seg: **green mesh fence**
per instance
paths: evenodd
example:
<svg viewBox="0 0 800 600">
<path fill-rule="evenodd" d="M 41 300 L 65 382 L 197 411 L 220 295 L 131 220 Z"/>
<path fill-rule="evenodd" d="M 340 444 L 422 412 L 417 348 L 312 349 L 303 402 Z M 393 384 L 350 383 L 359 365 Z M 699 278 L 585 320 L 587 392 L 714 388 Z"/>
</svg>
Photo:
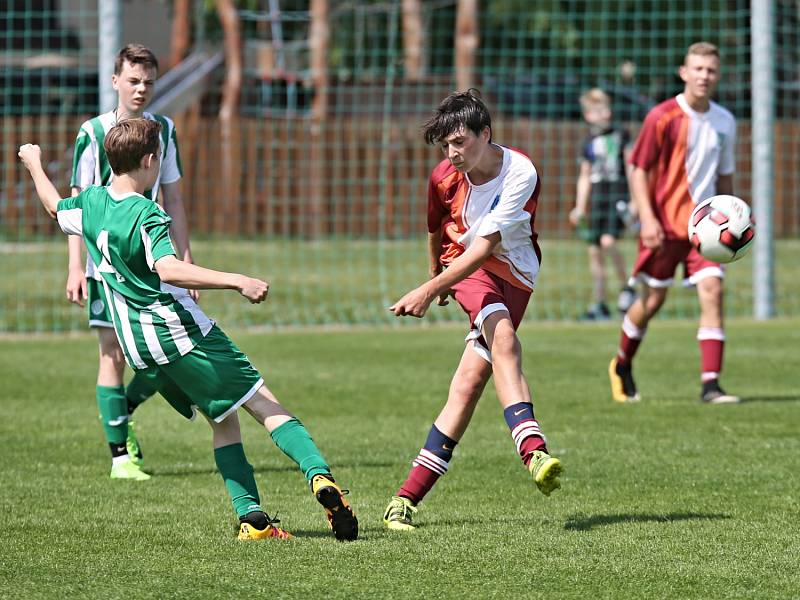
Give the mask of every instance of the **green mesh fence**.
<svg viewBox="0 0 800 600">
<path fill-rule="evenodd" d="M 648 108 L 683 89 L 676 72 L 688 44 L 704 39 L 719 45 L 724 58 L 717 100 L 738 116 L 736 193 L 751 202 L 750 2 L 741 0 L 703 0 L 663 2 L 616 0 L 572 1 L 486 0 L 475 3 L 450 0 L 321 2 L 249 0 L 237 2 L 243 61 L 242 83 L 233 119 L 220 121 L 226 69 L 215 67 L 201 88 L 188 86 L 181 102 L 164 104 L 177 125 L 184 170 L 182 185 L 196 259 L 203 265 L 261 276 L 271 281 L 271 302 L 254 308 L 230 293 L 205 292 L 200 300 L 205 309 L 227 326 L 395 323 L 386 306 L 426 276 L 425 217 L 427 176 L 441 156 L 421 140 L 420 125 L 443 96 L 466 82 L 480 88 L 494 116 L 494 141 L 519 148 L 531 155 L 544 182 L 536 221 L 545 258 L 528 319 L 576 319 L 592 299 L 586 248 L 566 218 L 574 203 L 581 144 L 589 129 L 582 120 L 578 97 L 586 88 L 601 87 L 612 96 L 616 122 L 635 135 Z M 13 0 L 0 16 L 2 168 L 0 175 L 0 332 L 83 330 L 85 313 L 65 301 L 66 242 L 34 201 L 32 188 L 15 158 L 17 145 L 32 140 L 44 146 L 50 175 L 67 196 L 72 143 L 80 123 L 97 112 L 97 4 L 86 0 Z M 800 248 L 799 149 L 800 129 L 800 9 L 794 0 L 776 1 L 775 247 L 778 315 L 800 313 L 800 268 L 792 257 Z M 201 57 L 176 78 L 178 87 L 222 46 L 224 33 L 212 1 L 197 2 L 189 12 L 191 43 L 187 53 Z M 151 43 L 165 66 L 171 43 L 169 22 L 159 28 L 139 17 L 152 3 L 123 3 L 124 40 Z M 727 270 L 727 313 L 731 316 L 752 316 L 752 256 Z M 696 316 L 695 292 L 675 288 L 660 318 Z M 464 319 L 458 307 L 431 308 L 428 321 Z M 635 252 L 635 230 L 620 241 L 629 267 Z M 609 303 L 619 284 L 609 273 Z M 319 47 L 324 47 L 323 68 L 315 68 Z"/>
</svg>

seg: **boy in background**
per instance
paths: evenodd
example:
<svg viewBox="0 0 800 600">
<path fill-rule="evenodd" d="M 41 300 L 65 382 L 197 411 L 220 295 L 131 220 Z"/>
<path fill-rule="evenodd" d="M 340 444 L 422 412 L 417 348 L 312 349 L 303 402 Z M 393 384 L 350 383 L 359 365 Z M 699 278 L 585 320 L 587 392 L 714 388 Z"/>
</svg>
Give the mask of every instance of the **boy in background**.
<svg viewBox="0 0 800 600">
<path fill-rule="evenodd" d="M 635 290 L 629 286 L 624 260 L 616 242 L 624 231 L 625 225 L 622 216 L 628 214 L 629 190 L 626 169 L 626 158 L 629 142 L 629 136 L 626 130 L 612 126 L 612 114 L 610 98 L 602 89 L 594 88 L 581 95 L 580 101 L 585 121 L 590 125 L 590 133 L 583 145 L 580 172 L 577 183 L 576 203 L 569 215 L 570 222 L 578 228 L 582 239 L 588 243 L 589 266 L 592 279 L 593 301 L 581 320 L 607 320 L 612 315 L 606 303 L 606 280 L 605 259 L 609 257 L 621 287 L 617 302 L 617 309 L 624 314 L 635 300 Z"/>
</svg>

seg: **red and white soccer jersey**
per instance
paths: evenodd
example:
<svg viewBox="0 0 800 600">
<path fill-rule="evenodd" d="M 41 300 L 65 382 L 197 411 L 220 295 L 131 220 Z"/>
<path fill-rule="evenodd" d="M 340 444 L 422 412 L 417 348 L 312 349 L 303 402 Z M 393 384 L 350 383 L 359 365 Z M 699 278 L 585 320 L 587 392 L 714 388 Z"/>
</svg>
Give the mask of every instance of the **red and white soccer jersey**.
<svg viewBox="0 0 800 600">
<path fill-rule="evenodd" d="M 712 101 L 709 110 L 702 113 L 692 110 L 681 93 L 653 108 L 647 115 L 630 159 L 630 164 L 650 172 L 651 202 L 656 215 L 663 228 L 666 239 L 686 240 L 689 216 L 695 205 L 716 194 L 717 176 L 733 174 L 735 168 L 734 153 L 736 126 L 733 114 Z"/>
<path fill-rule="evenodd" d="M 473 185 L 466 174 L 459 173 L 447 158 L 439 163 L 430 176 L 428 192 L 428 229 L 431 234 L 441 230 L 442 240 L 441 264 L 447 266 L 478 238 L 500 232 L 501 240 L 490 257 L 483 263 L 482 268 L 516 287 L 529 291 L 533 290 L 541 261 L 541 255 L 534 226 L 535 215 L 540 187 L 540 179 L 530 159 L 518 150 L 503 147 L 503 161 L 499 176 L 482 185 Z"/>
</svg>

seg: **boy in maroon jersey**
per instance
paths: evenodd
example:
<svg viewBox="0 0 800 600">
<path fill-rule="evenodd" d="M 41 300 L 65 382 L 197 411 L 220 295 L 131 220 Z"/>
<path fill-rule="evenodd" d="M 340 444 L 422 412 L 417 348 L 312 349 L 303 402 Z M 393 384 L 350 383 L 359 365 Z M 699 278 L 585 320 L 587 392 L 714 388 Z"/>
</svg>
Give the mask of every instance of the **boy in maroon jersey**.
<svg viewBox="0 0 800 600">
<path fill-rule="evenodd" d="M 430 279 L 390 306 L 395 315 L 422 317 L 435 298 L 443 306 L 448 295 L 454 297 L 470 318 L 471 327 L 466 339 L 467 345 L 451 383 L 447 402 L 437 417 L 407 478 L 384 511 L 384 522 L 390 530 L 413 531 L 412 517 L 418 504 L 448 467 L 455 447 L 465 431 L 487 381 L 494 374 L 496 391 L 518 452 L 540 491 L 547 495 L 560 486 L 561 462 L 548 454 L 545 439 L 534 416 L 529 387 L 522 371 L 521 347 L 516 333 L 534 287 L 541 257 L 533 226 L 540 185 L 539 177 L 530 159 L 519 151 L 492 143 L 490 114 L 475 89 L 447 96 L 424 127 L 425 142 L 440 145 L 446 157 L 433 171 L 429 181 L 428 212 Z"/>
<path fill-rule="evenodd" d="M 719 77 L 720 59 L 717 47 L 705 42 L 690 45 L 679 73 L 685 84 L 683 93 L 656 106 L 647 115 L 632 154 L 631 188 L 641 223 L 639 252 L 633 271 L 634 278 L 642 283 L 642 293 L 624 317 L 618 353 L 608 366 L 613 398 L 616 402 L 632 402 L 640 399 L 632 374 L 632 361 L 644 337 L 649 322 L 662 306 L 678 265 L 683 264 L 687 284 L 696 285 L 701 312 L 697 337 L 701 353 L 701 402 L 713 404 L 736 403 L 740 398 L 724 393 L 719 384 L 725 338 L 723 326 L 723 266 L 703 257 L 688 241 L 688 218 L 697 204 L 715 195 L 733 193 L 734 153 L 736 126 L 733 114 L 711 100 Z"/>
</svg>

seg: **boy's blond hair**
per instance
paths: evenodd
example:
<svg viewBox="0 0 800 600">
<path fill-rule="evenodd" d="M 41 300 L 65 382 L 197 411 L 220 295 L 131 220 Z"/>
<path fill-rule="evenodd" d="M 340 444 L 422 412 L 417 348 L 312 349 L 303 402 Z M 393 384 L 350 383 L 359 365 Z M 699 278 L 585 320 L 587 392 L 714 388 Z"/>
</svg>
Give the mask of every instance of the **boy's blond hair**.
<svg viewBox="0 0 800 600">
<path fill-rule="evenodd" d="M 113 172 L 117 175 L 131 172 L 140 168 L 141 159 L 149 154 L 160 155 L 160 140 L 161 124 L 153 120 L 142 118 L 132 118 L 119 121 L 106 135 L 103 144 L 108 160 Z"/>
<path fill-rule="evenodd" d="M 684 65 L 690 55 L 705 56 L 715 56 L 718 60 L 721 58 L 717 46 L 708 42 L 702 41 L 690 45 L 684 58 Z"/>
<path fill-rule="evenodd" d="M 580 102 L 581 106 L 584 111 L 596 107 L 604 107 L 611 108 L 611 101 L 610 97 L 606 92 L 599 88 L 593 88 L 583 93 L 580 97 Z"/>
</svg>

